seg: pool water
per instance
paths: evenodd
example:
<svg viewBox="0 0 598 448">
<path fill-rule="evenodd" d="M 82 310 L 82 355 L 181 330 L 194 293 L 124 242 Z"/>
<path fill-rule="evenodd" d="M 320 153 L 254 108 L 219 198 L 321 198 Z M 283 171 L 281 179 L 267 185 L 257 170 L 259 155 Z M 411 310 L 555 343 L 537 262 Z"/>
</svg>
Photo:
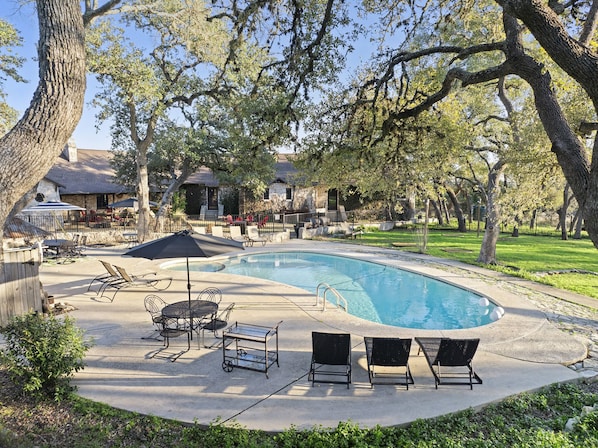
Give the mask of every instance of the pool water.
<svg viewBox="0 0 598 448">
<path fill-rule="evenodd" d="M 335 256 L 309 252 L 278 252 L 243 255 L 216 262 L 212 261 L 190 261 L 190 270 L 204 272 L 221 272 L 270 280 L 294 286 L 315 294 L 317 286 L 321 283 L 326 283 L 338 291 L 347 301 L 349 314 L 374 322 L 399 327 L 418 329 L 463 329 L 486 325 L 501 317 L 501 308 L 486 298 L 471 291 L 422 275 L 380 264 L 348 257 Z M 170 264 L 166 269 L 186 271 L 186 263 Z M 327 293 L 328 300 L 336 302 L 335 294 Z"/>
</svg>

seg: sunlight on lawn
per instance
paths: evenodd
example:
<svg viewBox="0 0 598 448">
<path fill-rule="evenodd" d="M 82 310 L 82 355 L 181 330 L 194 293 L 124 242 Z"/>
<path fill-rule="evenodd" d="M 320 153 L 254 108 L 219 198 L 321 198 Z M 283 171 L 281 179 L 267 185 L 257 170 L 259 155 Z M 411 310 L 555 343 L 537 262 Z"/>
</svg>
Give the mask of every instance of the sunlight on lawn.
<svg viewBox="0 0 598 448">
<path fill-rule="evenodd" d="M 588 238 L 577 240 L 571 239 L 564 241 L 558 236 L 542 236 L 522 234 L 518 237 L 513 237 L 507 232 L 500 235 L 496 249 L 498 265 L 485 267 L 525 278 L 588 296 L 598 298 L 598 251 Z M 476 231 L 461 233 L 451 230 L 430 228 L 428 236 L 427 247 L 425 253 L 432 256 L 460 261 L 464 263 L 479 265 L 476 261 L 479 254 L 483 236 L 483 231 L 478 235 Z M 370 230 L 354 243 L 382 247 L 392 247 L 398 250 L 419 252 L 422 246 L 421 230 L 411 229 L 396 229 L 386 232 Z M 552 271 L 552 275 L 538 275 Z"/>
</svg>

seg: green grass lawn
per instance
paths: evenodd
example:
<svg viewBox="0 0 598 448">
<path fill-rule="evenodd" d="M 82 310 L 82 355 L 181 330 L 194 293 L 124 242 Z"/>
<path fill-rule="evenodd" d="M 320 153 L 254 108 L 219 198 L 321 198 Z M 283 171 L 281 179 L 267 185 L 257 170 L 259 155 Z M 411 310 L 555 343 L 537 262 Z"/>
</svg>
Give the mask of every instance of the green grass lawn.
<svg viewBox="0 0 598 448">
<path fill-rule="evenodd" d="M 486 267 L 547 284 L 598 299 L 598 251 L 587 237 L 580 240 L 571 239 L 564 241 L 558 236 L 542 236 L 522 234 L 518 237 L 512 237 L 510 233 L 503 233 L 499 238 L 496 249 L 498 265 Z M 432 256 L 456 260 L 469 264 L 480 265 L 476 261 L 479 254 L 483 233 L 478 234 L 474 231 L 462 233 L 449 229 L 437 229 L 431 228 L 429 232 L 426 253 Z M 369 228 L 362 237 L 350 242 L 413 252 L 419 252 L 423 241 L 420 229 L 408 228 L 383 232 Z M 577 273 L 561 273 L 542 276 L 538 273 L 568 271 L 576 269 Z M 393 243 L 400 243 L 404 247 L 394 247 Z"/>
</svg>

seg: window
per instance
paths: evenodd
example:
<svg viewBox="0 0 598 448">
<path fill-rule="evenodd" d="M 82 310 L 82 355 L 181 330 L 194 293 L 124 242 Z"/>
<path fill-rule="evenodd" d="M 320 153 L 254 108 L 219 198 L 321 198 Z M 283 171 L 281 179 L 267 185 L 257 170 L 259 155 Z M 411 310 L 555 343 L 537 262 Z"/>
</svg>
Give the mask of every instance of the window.
<svg viewBox="0 0 598 448">
<path fill-rule="evenodd" d="M 286 188 L 286 200 L 290 200 L 294 199 L 292 197 L 292 188 Z"/>
<path fill-rule="evenodd" d="M 103 209 L 107 208 L 108 204 L 109 204 L 108 195 L 104 194 L 102 195 L 96 195 L 96 210 L 99 209 Z"/>
<path fill-rule="evenodd" d="M 328 210 L 337 210 L 338 202 L 338 190 L 334 189 L 330 189 L 329 191 L 328 189 Z"/>
<path fill-rule="evenodd" d="M 270 191 L 268 187 L 264 192 L 263 197 L 264 200 L 269 200 L 270 198 Z"/>
</svg>

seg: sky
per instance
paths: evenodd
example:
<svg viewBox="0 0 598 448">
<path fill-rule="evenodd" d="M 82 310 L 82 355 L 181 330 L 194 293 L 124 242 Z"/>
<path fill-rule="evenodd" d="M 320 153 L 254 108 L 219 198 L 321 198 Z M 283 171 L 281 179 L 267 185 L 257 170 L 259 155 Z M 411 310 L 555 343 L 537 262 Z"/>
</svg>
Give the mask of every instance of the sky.
<svg viewBox="0 0 598 448">
<path fill-rule="evenodd" d="M 28 59 L 20 71 L 21 76 L 28 80 L 28 83 L 17 83 L 9 79 L 3 84 L 7 94 L 7 101 L 9 105 L 18 111 L 20 116 L 26 110 L 30 103 L 38 81 L 38 66 L 36 60 L 36 46 L 39 36 L 38 32 L 37 19 L 34 9 L 34 3 L 30 2 L 24 6 L 18 4 L 17 0 L 3 0 L 3 5 L 0 17 L 10 23 L 20 32 L 23 39 L 23 46 L 16 50 L 19 55 Z M 73 135 L 74 141 L 78 148 L 87 149 L 99 149 L 106 150 L 110 149 L 111 141 L 108 124 L 104 124 L 100 129 L 96 129 L 96 112 L 90 105 L 97 83 L 93 77 L 88 77 L 88 82 L 83 115 Z"/>
<path fill-rule="evenodd" d="M 19 112 L 19 117 L 27 108 L 32 98 L 38 82 L 38 68 L 36 60 L 36 46 L 38 39 L 38 28 L 34 2 L 28 2 L 24 5 L 20 4 L 20 0 L 2 0 L 3 7 L 0 13 L 0 17 L 13 25 L 20 33 L 23 39 L 23 45 L 16 50 L 19 55 L 27 59 L 20 71 L 21 76 L 28 80 L 28 83 L 18 83 L 8 79 L 4 84 L 4 88 L 7 93 L 7 103 Z M 95 93 L 99 88 L 99 84 L 93 76 L 88 76 L 84 111 L 81 119 L 73 135 L 74 142 L 78 148 L 108 150 L 111 146 L 109 123 L 104 123 L 99 127 L 96 117 L 98 111 L 90 105 Z M 366 42 L 357 43 L 357 50 L 353 56 L 355 65 L 362 61 L 363 56 L 368 55 L 371 50 Z"/>
</svg>

